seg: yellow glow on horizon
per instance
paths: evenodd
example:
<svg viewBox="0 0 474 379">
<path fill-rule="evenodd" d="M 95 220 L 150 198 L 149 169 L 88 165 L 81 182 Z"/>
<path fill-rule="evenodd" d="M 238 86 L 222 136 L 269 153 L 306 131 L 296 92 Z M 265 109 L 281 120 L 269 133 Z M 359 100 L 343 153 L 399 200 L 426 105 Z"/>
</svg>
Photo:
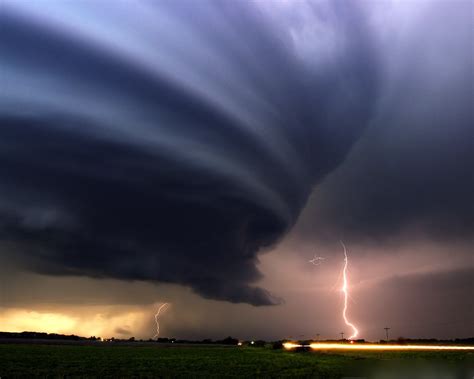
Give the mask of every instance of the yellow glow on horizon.
<svg viewBox="0 0 474 379">
<path fill-rule="evenodd" d="M 27 331 L 39 331 L 49 333 L 64 333 L 73 329 L 76 325 L 77 321 L 73 318 L 62 314 L 45 312 L 47 313 L 42 313 L 34 311 L 19 310 L 17 311 L 9 312 L 3 316 L 0 317 L 0 323 L 2 326 L 2 331 L 20 332 Z"/>
<path fill-rule="evenodd" d="M 373 344 L 350 344 L 328 343 L 312 343 L 308 345 L 304 345 L 292 343 L 286 343 L 282 345 L 287 349 L 291 349 L 301 347 L 309 347 L 314 350 L 424 350 L 441 351 L 439 350 L 450 351 L 460 350 L 469 351 L 474 351 L 474 346 L 436 345 L 407 345 Z"/>
<path fill-rule="evenodd" d="M 38 311 L 15 308 L 10 309 L 4 312 L 0 313 L 0 323 L 1 331 L 14 332 L 21 332 L 26 331 L 65 334 L 73 334 L 86 337 L 93 336 L 99 336 L 104 338 L 117 337 L 123 337 L 127 338 L 133 335 L 142 328 L 149 318 L 149 314 L 135 310 L 115 308 L 107 309 L 105 313 L 103 312 L 104 308 L 100 309 L 94 307 L 84 308 L 69 309 L 65 311 L 60 310 L 56 311 Z M 126 328 L 130 331 L 130 335 L 119 335 L 116 328 Z"/>
</svg>

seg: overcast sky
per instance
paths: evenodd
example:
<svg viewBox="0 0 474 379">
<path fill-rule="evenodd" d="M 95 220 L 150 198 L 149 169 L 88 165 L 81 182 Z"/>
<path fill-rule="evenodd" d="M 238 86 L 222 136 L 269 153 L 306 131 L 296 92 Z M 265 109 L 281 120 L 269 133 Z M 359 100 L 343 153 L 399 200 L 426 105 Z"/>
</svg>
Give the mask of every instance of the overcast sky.
<svg viewBox="0 0 474 379">
<path fill-rule="evenodd" d="M 0 330 L 12 331 L 31 330 L 92 335 L 147 338 L 154 336 L 154 314 L 161 302 L 171 303 L 161 317 L 161 336 L 184 338 L 220 338 L 230 335 L 241 338 L 338 338 L 340 332 L 351 333 L 342 318 L 341 272 L 345 260 L 340 240 L 348 247 L 350 295 L 348 315 L 364 339 L 384 338 L 384 327 L 391 327 L 392 336 L 452 338 L 474 336 L 474 170 L 472 1 L 201 1 L 77 2 L 49 1 L 38 3 L 5 0 L 0 7 L 0 284 Z M 308 261 L 320 256 L 317 266 Z"/>
</svg>

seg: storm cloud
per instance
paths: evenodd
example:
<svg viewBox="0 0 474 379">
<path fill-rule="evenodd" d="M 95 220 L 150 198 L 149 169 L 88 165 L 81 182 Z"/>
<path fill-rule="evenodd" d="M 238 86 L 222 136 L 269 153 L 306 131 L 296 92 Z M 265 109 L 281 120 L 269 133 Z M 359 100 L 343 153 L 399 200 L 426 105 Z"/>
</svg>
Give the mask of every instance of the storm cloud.
<svg viewBox="0 0 474 379">
<path fill-rule="evenodd" d="M 378 65 L 366 13 L 354 3 L 338 2 L 302 3 L 299 7 L 242 2 L 137 2 L 132 5 L 120 2 L 40 3 L 2 2 L 1 18 L 0 167 L 0 239 L 10 245 L 31 270 L 46 274 L 87 276 L 174 283 L 188 286 L 203 297 L 259 305 L 279 303 L 267 290 L 251 285 L 262 276 L 256 267 L 258 252 L 278 241 L 295 222 L 314 185 L 341 163 L 372 117 L 378 88 Z"/>
<path fill-rule="evenodd" d="M 473 58 L 472 50 L 473 33 L 471 22 L 472 3 L 461 1 L 451 4 L 436 1 L 424 3 L 420 8 L 415 2 L 403 2 L 387 10 L 387 18 L 379 17 L 383 22 L 381 42 L 385 46 L 380 60 L 383 70 L 380 83 L 380 98 L 371 124 L 345 161 L 315 192 L 299 224 L 298 233 L 306 239 L 332 241 L 342 237 L 354 242 L 378 241 L 384 244 L 394 239 L 408 245 L 415 239 L 443 242 L 463 241 L 472 244 L 474 235 L 474 173 Z"/>
</svg>

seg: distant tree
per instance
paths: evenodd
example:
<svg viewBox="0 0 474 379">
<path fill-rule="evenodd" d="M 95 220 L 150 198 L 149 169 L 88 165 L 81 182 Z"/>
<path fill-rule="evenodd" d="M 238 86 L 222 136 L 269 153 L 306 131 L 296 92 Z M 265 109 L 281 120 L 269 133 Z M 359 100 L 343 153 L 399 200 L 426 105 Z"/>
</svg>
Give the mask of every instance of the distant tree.
<svg viewBox="0 0 474 379">
<path fill-rule="evenodd" d="M 239 341 L 236 339 L 230 336 L 229 336 L 221 341 L 217 341 L 223 344 L 230 345 L 237 345 Z"/>
<path fill-rule="evenodd" d="M 283 341 L 275 341 L 274 343 L 273 341 L 272 348 L 275 349 L 282 349 L 283 347 Z"/>
</svg>

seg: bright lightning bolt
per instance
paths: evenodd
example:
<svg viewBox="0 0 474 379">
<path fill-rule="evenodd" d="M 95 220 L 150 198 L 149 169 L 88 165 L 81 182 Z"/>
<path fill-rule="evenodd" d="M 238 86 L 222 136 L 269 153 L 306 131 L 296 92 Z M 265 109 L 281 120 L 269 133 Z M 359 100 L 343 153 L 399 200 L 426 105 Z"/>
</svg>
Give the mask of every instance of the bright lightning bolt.
<svg viewBox="0 0 474 379">
<path fill-rule="evenodd" d="M 344 306 L 342 315 L 345 323 L 348 326 L 352 328 L 353 332 L 353 334 L 349 337 L 348 338 L 349 340 L 354 338 L 358 336 L 359 332 L 357 328 L 352 323 L 348 321 L 346 313 L 347 313 L 348 301 L 349 294 L 348 289 L 347 269 L 348 263 L 347 251 L 346 247 L 343 242 L 344 241 L 340 241 L 341 245 L 343 246 L 345 259 L 344 257 L 343 280 L 343 285 L 341 289 L 341 290 L 344 294 Z"/>
<path fill-rule="evenodd" d="M 160 332 L 159 317 L 160 314 L 163 309 L 167 309 L 165 308 L 170 304 L 168 303 L 164 303 L 158 308 L 157 312 L 154 317 L 156 325 L 156 333 L 153 338 L 158 338 Z"/>
</svg>

